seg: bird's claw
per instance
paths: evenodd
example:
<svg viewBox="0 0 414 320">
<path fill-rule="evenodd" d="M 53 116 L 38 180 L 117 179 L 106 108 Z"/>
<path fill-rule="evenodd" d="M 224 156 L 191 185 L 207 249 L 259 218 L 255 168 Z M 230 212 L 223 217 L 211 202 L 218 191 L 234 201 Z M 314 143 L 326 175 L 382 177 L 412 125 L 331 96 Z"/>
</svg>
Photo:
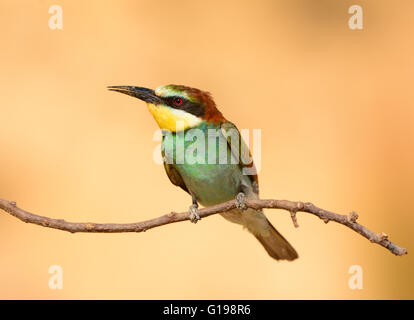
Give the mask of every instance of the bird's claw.
<svg viewBox="0 0 414 320">
<path fill-rule="evenodd" d="M 245 210 L 247 209 L 247 207 L 244 200 L 245 198 L 245 194 L 243 192 L 239 192 L 241 193 L 238 193 L 235 200 L 236 200 L 236 205 L 238 209 Z"/>
<path fill-rule="evenodd" d="M 189 216 L 192 223 L 197 223 L 199 219 L 200 220 L 201 220 L 200 216 L 199 216 L 197 208 L 198 208 L 198 206 L 194 204 L 189 207 Z"/>
</svg>

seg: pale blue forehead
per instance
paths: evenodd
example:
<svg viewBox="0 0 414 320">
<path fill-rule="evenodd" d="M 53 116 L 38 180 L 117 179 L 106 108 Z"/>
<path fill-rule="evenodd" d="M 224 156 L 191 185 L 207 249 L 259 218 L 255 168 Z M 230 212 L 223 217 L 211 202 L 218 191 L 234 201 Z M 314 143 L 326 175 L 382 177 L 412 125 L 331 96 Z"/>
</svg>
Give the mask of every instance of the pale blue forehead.
<svg viewBox="0 0 414 320">
<path fill-rule="evenodd" d="M 161 86 L 160 86 L 155 89 L 155 94 L 160 97 L 171 97 L 175 96 L 184 98 L 190 100 L 191 100 L 191 97 L 188 96 L 186 92 L 176 89 L 169 85 L 165 86 L 165 85 Z"/>
</svg>

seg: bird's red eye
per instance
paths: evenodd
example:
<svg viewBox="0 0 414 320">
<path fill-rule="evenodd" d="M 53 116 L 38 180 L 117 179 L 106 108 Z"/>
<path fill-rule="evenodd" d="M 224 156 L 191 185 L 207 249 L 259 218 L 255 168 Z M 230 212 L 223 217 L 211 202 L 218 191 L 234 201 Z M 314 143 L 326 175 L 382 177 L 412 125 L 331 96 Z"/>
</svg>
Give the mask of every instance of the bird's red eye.
<svg viewBox="0 0 414 320">
<path fill-rule="evenodd" d="M 174 104 L 178 106 L 182 104 L 183 102 L 184 101 L 180 98 L 175 98 L 174 100 Z"/>
</svg>

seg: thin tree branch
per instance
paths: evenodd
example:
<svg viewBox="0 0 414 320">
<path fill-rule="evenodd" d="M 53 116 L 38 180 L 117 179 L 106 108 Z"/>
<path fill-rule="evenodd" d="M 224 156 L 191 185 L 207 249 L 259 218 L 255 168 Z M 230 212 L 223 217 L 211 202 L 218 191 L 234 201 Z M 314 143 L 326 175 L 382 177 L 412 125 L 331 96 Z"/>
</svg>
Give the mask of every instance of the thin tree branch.
<svg viewBox="0 0 414 320">
<path fill-rule="evenodd" d="M 298 227 L 296 216 L 296 212 L 306 212 L 314 215 L 320 218 L 326 223 L 333 221 L 344 225 L 358 233 L 372 242 L 380 245 L 387 249 L 397 256 L 401 256 L 407 254 L 407 250 L 389 241 L 388 237 L 385 233 L 377 234 L 371 231 L 362 225 L 356 222 L 358 215 L 353 211 L 348 215 L 343 215 L 331 212 L 317 207 L 311 203 L 300 202 L 284 200 L 255 200 L 244 198 L 242 204 L 237 200 L 233 200 L 205 208 L 199 209 L 198 213 L 201 218 L 236 208 L 246 208 L 261 209 L 265 208 L 282 209 L 290 212 L 295 227 Z M 152 219 L 141 222 L 124 224 L 78 223 L 36 215 L 17 207 L 16 203 L 7 201 L 0 198 L 0 208 L 15 217 L 25 222 L 39 225 L 44 227 L 53 228 L 74 233 L 78 232 L 103 233 L 140 232 L 167 224 L 189 220 L 189 212 L 178 213 L 174 212 Z"/>
</svg>

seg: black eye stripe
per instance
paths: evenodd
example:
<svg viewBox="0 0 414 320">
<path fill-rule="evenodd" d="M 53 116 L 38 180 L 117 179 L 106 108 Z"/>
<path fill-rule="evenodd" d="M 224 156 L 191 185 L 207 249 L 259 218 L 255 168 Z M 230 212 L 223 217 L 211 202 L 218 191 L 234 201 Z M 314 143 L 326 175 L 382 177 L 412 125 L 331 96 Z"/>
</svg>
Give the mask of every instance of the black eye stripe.
<svg viewBox="0 0 414 320">
<path fill-rule="evenodd" d="M 163 99 L 165 103 L 165 104 L 175 109 L 182 110 L 192 114 L 199 117 L 204 115 L 205 111 L 205 107 L 202 104 L 194 102 L 191 101 L 182 97 L 174 96 L 172 97 L 167 97 Z M 178 106 L 175 102 L 176 99 L 181 99 L 182 103 Z"/>
</svg>

